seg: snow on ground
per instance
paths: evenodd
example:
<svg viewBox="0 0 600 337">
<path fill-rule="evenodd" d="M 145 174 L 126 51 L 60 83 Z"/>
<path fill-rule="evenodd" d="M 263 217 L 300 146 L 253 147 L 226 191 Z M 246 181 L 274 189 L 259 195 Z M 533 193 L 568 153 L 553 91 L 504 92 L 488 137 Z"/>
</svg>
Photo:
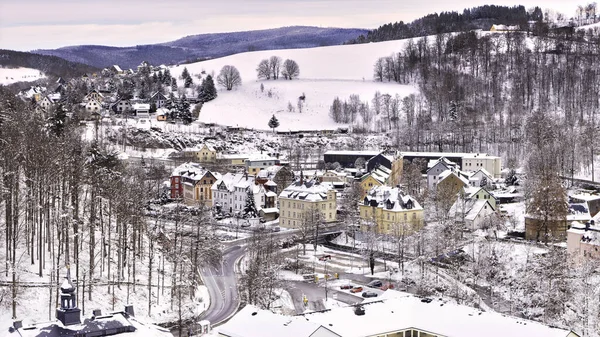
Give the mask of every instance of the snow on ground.
<svg viewBox="0 0 600 337">
<path fill-rule="evenodd" d="M 295 314 L 295 309 L 294 305 L 293 300 L 289 292 L 284 289 L 275 289 L 275 293 L 279 296 L 277 300 L 274 301 L 271 305 L 273 312 L 278 313 L 285 315 L 291 315 Z"/>
<path fill-rule="evenodd" d="M 28 82 L 37 80 L 46 77 L 40 70 L 29 68 L 21 68 L 23 67 L 15 68 L 6 68 L 0 67 L 0 85 L 9 85 L 13 83 L 20 82 Z"/>
<path fill-rule="evenodd" d="M 508 231 L 514 231 L 525 232 L 525 220 L 526 208 L 524 202 L 515 203 L 499 204 L 499 210 L 507 212 L 505 213 L 509 220 L 507 221 Z"/>
<path fill-rule="evenodd" d="M 170 72 L 177 79 L 185 66 L 195 79 L 202 72 L 217 74 L 224 65 L 233 65 L 239 70 L 243 81 L 242 86 L 231 91 L 219 89 L 218 98 L 204 105 L 198 119 L 203 122 L 268 130 L 267 122 L 273 114 L 279 119 L 280 125 L 278 131 L 322 129 L 334 129 L 344 125 L 334 123 L 328 116 L 329 110 L 335 96 L 346 101 L 351 94 L 358 94 L 363 101 L 371 101 L 376 91 L 385 94 L 405 96 L 418 91 L 415 87 L 390 83 L 373 82 L 373 66 L 378 58 L 388 56 L 401 50 L 408 40 L 397 40 L 377 43 L 297 49 L 251 52 L 238 54 L 212 60 L 185 65 L 172 67 Z M 288 81 L 283 79 L 275 80 L 257 80 L 256 67 L 260 61 L 273 55 L 279 56 L 284 60 L 289 58 L 295 60 L 301 69 L 299 79 Z M 302 114 L 297 107 L 298 97 L 306 94 Z M 296 112 L 288 112 L 288 102 L 292 105 Z M 264 92 L 259 88 L 264 84 Z"/>
</svg>

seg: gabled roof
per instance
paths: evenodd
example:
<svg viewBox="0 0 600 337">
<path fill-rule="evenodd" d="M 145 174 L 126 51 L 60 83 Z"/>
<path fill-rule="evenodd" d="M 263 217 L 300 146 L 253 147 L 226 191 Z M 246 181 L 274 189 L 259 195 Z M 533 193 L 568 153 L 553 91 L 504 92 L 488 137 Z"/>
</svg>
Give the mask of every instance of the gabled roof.
<svg viewBox="0 0 600 337">
<path fill-rule="evenodd" d="M 280 198 L 285 198 L 303 200 L 318 202 L 319 201 L 327 200 L 327 192 L 335 189 L 332 183 L 326 182 L 322 182 L 322 183 L 315 179 L 308 180 L 308 179 L 302 182 L 298 181 L 294 182 L 280 193 Z"/>
<path fill-rule="evenodd" d="M 375 186 L 369 190 L 363 201 L 371 205 L 393 211 L 419 210 L 423 209 L 416 199 L 409 195 L 405 195 L 402 190 L 396 187 L 392 187 L 383 185 L 381 186 Z"/>
<path fill-rule="evenodd" d="M 437 165 L 439 164 L 443 166 L 447 169 L 453 168 L 457 168 L 458 165 L 444 157 L 441 157 L 441 158 L 434 160 L 433 159 L 428 162 L 428 168 L 427 172 L 432 169 Z"/>
<path fill-rule="evenodd" d="M 448 169 L 440 174 L 439 177 L 439 181 L 438 183 L 445 180 L 446 179 L 451 176 L 455 176 L 456 177 L 460 180 L 466 185 L 470 184 L 469 183 L 469 182 L 463 173 L 462 175 L 461 172 L 456 170 Z"/>
<path fill-rule="evenodd" d="M 152 94 L 150 99 L 152 100 L 157 99 L 162 99 L 167 100 L 168 98 L 163 94 L 159 92 L 154 92 L 156 93 Z"/>
</svg>

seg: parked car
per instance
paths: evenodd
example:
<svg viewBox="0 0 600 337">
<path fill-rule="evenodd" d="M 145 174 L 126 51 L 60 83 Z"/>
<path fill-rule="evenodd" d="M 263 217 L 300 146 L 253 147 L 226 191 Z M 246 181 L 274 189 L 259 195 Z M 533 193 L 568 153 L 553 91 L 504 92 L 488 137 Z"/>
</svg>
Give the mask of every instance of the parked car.
<svg viewBox="0 0 600 337">
<path fill-rule="evenodd" d="M 369 298 L 373 297 L 377 297 L 378 295 L 375 293 L 370 291 L 366 291 L 362 293 L 362 297 Z"/>
<path fill-rule="evenodd" d="M 430 298 L 425 298 L 421 299 L 421 302 L 426 303 L 431 303 L 432 301 L 432 299 Z"/>
<path fill-rule="evenodd" d="M 345 290 L 352 289 L 354 286 L 351 284 L 344 284 L 340 286 L 340 289 Z"/>
<path fill-rule="evenodd" d="M 272 231 L 275 232 L 279 232 L 280 231 L 280 227 L 278 226 L 274 227 L 272 227 Z"/>
<path fill-rule="evenodd" d="M 386 290 L 390 289 L 394 289 L 394 285 L 391 283 L 387 283 L 380 287 L 380 289 L 385 291 Z"/>
<path fill-rule="evenodd" d="M 246 223 L 242 223 L 241 226 L 242 227 L 246 228 L 244 227 L 250 227 L 251 226 L 249 222 L 244 222 Z"/>
<path fill-rule="evenodd" d="M 351 289 L 350 290 L 351 293 L 358 293 L 363 291 L 363 287 L 359 286 L 356 286 Z"/>
<path fill-rule="evenodd" d="M 318 258 L 320 259 L 318 260 L 322 261 L 329 260 L 331 259 L 331 255 L 325 255 Z"/>
<path fill-rule="evenodd" d="M 383 286 L 383 285 L 382 281 L 378 280 L 373 280 L 367 284 L 368 287 L 373 288 L 379 288 Z"/>
</svg>

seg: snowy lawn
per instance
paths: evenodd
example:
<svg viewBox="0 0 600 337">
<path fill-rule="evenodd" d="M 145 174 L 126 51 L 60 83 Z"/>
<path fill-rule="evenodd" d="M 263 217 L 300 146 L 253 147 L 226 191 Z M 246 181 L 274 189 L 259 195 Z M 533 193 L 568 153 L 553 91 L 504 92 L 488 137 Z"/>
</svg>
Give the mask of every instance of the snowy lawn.
<svg viewBox="0 0 600 337">
<path fill-rule="evenodd" d="M 23 67 L 15 68 L 4 68 L 0 66 L 0 85 L 9 85 L 13 83 L 20 82 L 29 82 L 37 80 L 46 77 L 40 70 L 29 68 L 21 68 Z"/>
</svg>

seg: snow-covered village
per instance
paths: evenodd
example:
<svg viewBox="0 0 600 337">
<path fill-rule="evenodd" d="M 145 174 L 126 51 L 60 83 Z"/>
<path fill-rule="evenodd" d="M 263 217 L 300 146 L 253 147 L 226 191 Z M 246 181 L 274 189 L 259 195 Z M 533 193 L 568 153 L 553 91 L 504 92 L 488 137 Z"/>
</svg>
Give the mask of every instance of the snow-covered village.
<svg viewBox="0 0 600 337">
<path fill-rule="evenodd" d="M 600 337 L 600 18 L 596 3 L 569 3 L 559 0 L 487 3 L 479 0 L 447 3 L 425 0 L 420 4 L 374 0 L 368 5 L 353 1 L 226 1 L 221 5 L 179 0 L 168 3 L 110 2 L 7 2 L 0 6 L 0 119 L 0 336 L 66 336 L 375 337 L 469 337 L 473 336 Z M 187 18 L 195 11 L 207 20 Z"/>
</svg>

